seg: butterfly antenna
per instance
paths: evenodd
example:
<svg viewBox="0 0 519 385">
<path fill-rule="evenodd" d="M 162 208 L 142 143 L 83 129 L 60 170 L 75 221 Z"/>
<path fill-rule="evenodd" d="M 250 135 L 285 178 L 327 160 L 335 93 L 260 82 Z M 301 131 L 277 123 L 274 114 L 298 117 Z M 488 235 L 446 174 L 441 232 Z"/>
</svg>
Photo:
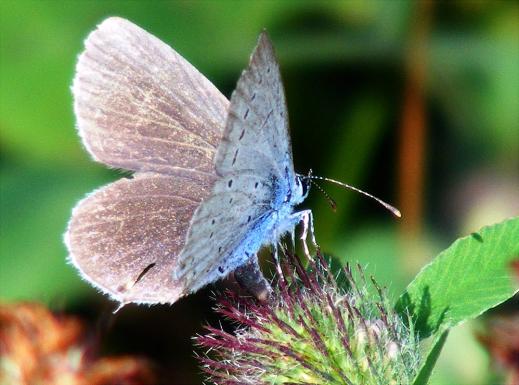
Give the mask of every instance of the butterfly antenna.
<svg viewBox="0 0 519 385">
<path fill-rule="evenodd" d="M 335 212 L 337 206 L 335 201 L 323 188 L 310 178 L 308 177 L 304 177 L 307 178 L 322 194 L 323 192 L 323 194 L 329 203 L 333 211 Z"/>
<path fill-rule="evenodd" d="M 314 179 L 321 180 L 329 182 L 334 183 L 342 187 L 352 190 L 370 198 L 376 201 L 388 210 L 395 216 L 399 218 L 401 217 L 401 213 L 398 209 L 378 198 L 360 189 L 342 182 L 335 180 L 330 178 L 310 175 L 305 177 L 311 180 Z"/>
</svg>

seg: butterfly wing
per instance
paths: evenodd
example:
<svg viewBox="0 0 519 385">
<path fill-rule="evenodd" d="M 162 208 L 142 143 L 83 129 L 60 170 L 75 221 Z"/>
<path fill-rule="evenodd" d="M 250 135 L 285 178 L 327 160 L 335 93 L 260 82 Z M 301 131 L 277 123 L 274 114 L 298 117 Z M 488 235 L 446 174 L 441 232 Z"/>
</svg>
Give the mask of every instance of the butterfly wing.
<svg viewBox="0 0 519 385">
<path fill-rule="evenodd" d="M 186 246 L 179 258 L 179 269 L 176 276 L 183 281 L 187 290 L 194 291 L 208 283 L 225 276 L 253 256 L 262 244 L 270 242 L 270 239 L 264 239 L 267 227 L 271 224 L 273 211 L 277 204 L 276 200 L 283 198 L 285 175 L 294 175 L 289 137 L 286 106 L 280 72 L 272 46 L 266 34 L 262 33 L 247 70 L 242 73 L 232 97 L 222 142 L 218 148 L 215 165 L 219 178 L 211 194 L 196 211 L 187 237 Z"/>
<path fill-rule="evenodd" d="M 78 203 L 74 209 L 64 241 L 71 252 L 71 260 L 86 280 L 121 303 L 135 302 L 142 303 L 174 303 L 184 292 L 182 283 L 172 280 L 171 272 L 177 267 L 177 256 L 184 246 L 184 241 L 192 215 L 212 185 L 212 180 L 202 184 L 199 180 L 155 174 L 141 174 L 133 179 L 121 179 L 96 191 Z"/>
<path fill-rule="evenodd" d="M 273 172 L 279 176 L 287 174 L 294 175 L 287 110 L 280 70 L 273 47 L 266 33 L 260 34 L 257 46 L 251 56 L 249 68 L 242 73 L 232 97 L 222 141 L 218 148 L 215 162 L 216 170 L 219 176 L 240 171 L 253 169 L 263 172 L 264 176 L 269 176 Z M 282 165 L 289 170 L 280 169 Z"/>
<path fill-rule="evenodd" d="M 81 272 L 85 279 L 120 302 L 154 303 L 159 302 L 174 303 L 182 291 L 182 284 L 171 279 L 171 271 L 176 270 L 177 256 L 183 248 L 190 220 L 201 201 L 209 195 L 216 179 L 213 162 L 217 145 L 221 138 L 228 102 L 213 85 L 175 51 L 148 33 L 128 21 L 118 18 L 108 18 L 85 41 L 85 50 L 79 58 L 73 87 L 74 101 L 78 130 L 85 146 L 95 160 L 110 166 L 135 171 L 134 179 L 123 179 L 98 190 L 77 204 L 73 211 L 65 237 L 71 261 Z"/>
<path fill-rule="evenodd" d="M 170 47 L 134 24 L 121 18 L 108 18 L 85 40 L 85 50 L 79 57 L 73 84 L 74 106 L 79 133 L 85 146 L 95 160 L 110 166 L 135 171 L 151 171 L 172 175 L 214 174 L 213 157 L 221 137 L 229 102 L 214 86 L 189 63 Z"/>
</svg>

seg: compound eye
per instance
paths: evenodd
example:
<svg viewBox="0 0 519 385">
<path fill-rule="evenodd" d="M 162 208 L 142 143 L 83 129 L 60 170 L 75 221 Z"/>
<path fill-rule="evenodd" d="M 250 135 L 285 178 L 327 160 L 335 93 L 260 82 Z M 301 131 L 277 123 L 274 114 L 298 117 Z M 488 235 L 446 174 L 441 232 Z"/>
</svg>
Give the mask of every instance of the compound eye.
<svg viewBox="0 0 519 385">
<path fill-rule="evenodd" d="M 309 179 L 304 179 L 298 176 L 296 179 L 296 183 L 298 187 L 301 185 L 302 193 L 303 196 L 306 196 L 310 188 L 311 182 Z"/>
</svg>

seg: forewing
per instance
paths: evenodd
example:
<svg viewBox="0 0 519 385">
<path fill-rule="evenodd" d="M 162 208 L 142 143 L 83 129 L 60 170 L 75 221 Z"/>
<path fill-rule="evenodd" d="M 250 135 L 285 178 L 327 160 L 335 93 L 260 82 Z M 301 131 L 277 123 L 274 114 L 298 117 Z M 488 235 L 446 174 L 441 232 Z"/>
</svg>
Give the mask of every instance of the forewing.
<svg viewBox="0 0 519 385">
<path fill-rule="evenodd" d="M 95 160 L 110 166 L 135 171 L 152 171 L 172 175 L 214 174 L 213 158 L 222 134 L 228 106 L 228 101 L 212 84 L 190 64 L 170 47 L 139 27 L 126 20 L 114 17 L 106 20 L 86 39 L 85 50 L 79 57 L 73 86 L 74 106 L 79 132 L 85 146 Z"/>
<path fill-rule="evenodd" d="M 182 250 L 190 219 L 213 182 L 211 178 L 204 181 L 153 174 L 139 174 L 136 178 L 119 180 L 96 191 L 78 203 L 74 210 L 65 235 L 65 241 L 70 253 L 70 260 L 80 271 L 84 278 L 102 291 L 121 303 L 135 302 L 140 303 L 174 303 L 184 292 L 183 284 L 173 280 L 171 272 L 177 269 L 178 254 Z"/>
<path fill-rule="evenodd" d="M 279 69 L 272 46 L 266 34 L 262 33 L 251 57 L 249 66 L 242 74 L 232 95 L 222 142 L 218 148 L 215 165 L 219 179 L 214 188 L 211 196 L 206 199 L 195 213 L 188 235 L 185 248 L 180 256 L 177 276 L 183 280 L 188 291 L 196 291 L 199 287 L 226 275 L 240 265 L 247 261 L 250 256 L 239 254 L 248 251 L 242 245 L 246 238 L 254 245 L 267 243 L 269 239 L 253 239 L 262 236 L 261 228 L 269 221 L 279 187 L 286 175 L 294 175 L 290 143 L 288 135 L 288 123 L 284 93 Z"/>
<path fill-rule="evenodd" d="M 221 179 L 216 183 L 212 195 L 205 200 L 195 214 L 189 230 L 185 248 L 179 258 L 178 269 L 174 273 L 175 277 L 184 284 L 187 293 L 196 291 L 200 288 L 225 276 L 248 260 L 251 254 L 247 255 L 247 246 L 242 244 L 246 234 L 255 230 L 260 226 L 270 212 L 272 197 L 271 180 L 265 180 L 256 175 L 247 174 L 243 172 L 236 175 L 231 175 L 226 179 Z"/>
<path fill-rule="evenodd" d="M 222 141 L 217 151 L 215 164 L 218 175 L 223 175 L 253 168 L 255 172 L 269 173 L 273 171 L 280 176 L 287 174 L 293 175 L 292 153 L 288 128 L 288 117 L 282 81 L 278 63 L 271 42 L 264 31 L 260 36 L 256 47 L 251 56 L 249 66 L 242 74 L 232 95 L 229 110 Z M 289 170 L 280 170 L 284 159 L 288 162 Z"/>
</svg>

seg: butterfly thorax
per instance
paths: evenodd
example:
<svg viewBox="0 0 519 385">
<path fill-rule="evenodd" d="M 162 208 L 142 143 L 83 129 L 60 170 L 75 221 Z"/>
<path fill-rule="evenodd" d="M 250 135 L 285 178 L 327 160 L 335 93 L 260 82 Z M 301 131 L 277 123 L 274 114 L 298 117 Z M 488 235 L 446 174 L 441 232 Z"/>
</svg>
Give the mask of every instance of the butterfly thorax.
<svg viewBox="0 0 519 385">
<path fill-rule="evenodd" d="M 298 175 L 294 173 L 291 158 L 287 157 L 286 161 L 287 165 L 284 170 L 284 177 L 276 181 L 273 191 L 274 191 L 272 206 L 269 216 L 269 220 L 265 221 L 270 225 L 265 229 L 264 238 L 267 244 L 276 244 L 285 233 L 292 232 L 297 223 L 293 216 L 295 207 L 301 203 L 306 199 L 308 192 L 305 188 L 303 179 Z"/>
</svg>

